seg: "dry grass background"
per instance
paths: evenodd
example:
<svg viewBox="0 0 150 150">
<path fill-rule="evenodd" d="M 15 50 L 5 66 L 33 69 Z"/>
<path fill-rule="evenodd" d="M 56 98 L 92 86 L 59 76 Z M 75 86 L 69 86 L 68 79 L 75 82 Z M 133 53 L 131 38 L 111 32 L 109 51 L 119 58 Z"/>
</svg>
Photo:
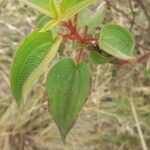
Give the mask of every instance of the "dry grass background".
<svg viewBox="0 0 150 150">
<path fill-rule="evenodd" d="M 45 75 L 43 75 L 35 86 L 28 101 L 32 101 L 32 106 L 30 110 L 20 113 L 11 95 L 10 91 L 9 76 L 13 53 L 21 39 L 31 31 L 34 27 L 34 22 L 38 13 L 15 0 L 0 0 L 0 150 L 81 150 L 142 150 L 141 138 L 144 137 L 144 141 L 147 145 L 147 149 L 150 149 L 150 69 L 150 62 L 149 60 L 132 68 L 123 68 L 118 71 L 117 77 L 112 77 L 111 71 L 115 68 L 110 65 L 98 66 L 97 68 L 93 65 L 93 87 L 92 94 L 90 95 L 86 104 L 83 108 L 75 125 L 68 136 L 66 145 L 63 145 L 57 129 L 51 116 L 48 111 L 47 100 L 47 95 L 45 91 L 43 79 L 45 80 Z M 130 29 L 132 24 L 132 32 L 136 39 L 136 47 L 139 53 L 150 50 L 150 24 L 149 15 L 150 4 L 149 0 L 142 0 L 143 7 L 140 0 L 132 0 L 114 1 L 104 0 L 106 1 L 110 11 L 114 14 L 114 20 L 122 24 Z M 137 125 L 141 126 L 142 135 L 140 135 L 137 129 Z M 136 123 L 135 121 L 136 114 L 138 116 L 138 120 Z M 54 62 L 60 57 L 57 55 Z M 133 8 L 131 7 L 130 2 L 132 3 Z M 136 112 L 133 111 L 135 107 Z"/>
</svg>

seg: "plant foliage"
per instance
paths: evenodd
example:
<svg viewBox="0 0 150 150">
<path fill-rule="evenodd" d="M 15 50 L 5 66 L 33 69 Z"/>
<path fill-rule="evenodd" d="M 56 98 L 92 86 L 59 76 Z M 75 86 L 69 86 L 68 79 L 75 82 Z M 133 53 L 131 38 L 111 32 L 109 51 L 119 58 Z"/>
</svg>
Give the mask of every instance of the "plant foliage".
<svg viewBox="0 0 150 150">
<path fill-rule="evenodd" d="M 90 72 L 88 66 L 84 61 L 84 55 L 89 54 L 91 62 L 97 65 L 101 65 L 109 63 L 116 64 L 117 61 L 123 60 L 127 61 L 133 58 L 134 40 L 131 34 L 123 27 L 115 24 L 109 24 L 101 26 L 106 14 L 105 9 L 98 10 L 94 13 L 87 7 L 93 4 L 96 4 L 97 0 L 62 0 L 59 2 L 55 0 L 22 0 L 27 4 L 41 12 L 42 14 L 37 20 L 37 30 L 32 33 L 23 40 L 15 53 L 12 65 L 11 74 L 11 90 L 18 106 L 23 109 L 26 104 L 27 98 L 32 88 L 32 87 L 39 77 L 49 65 L 59 49 L 61 49 L 60 44 L 64 43 L 68 40 L 72 42 L 72 50 L 76 48 L 76 55 L 75 59 L 69 58 L 65 58 L 54 65 L 48 74 L 46 84 L 46 88 L 49 98 L 50 111 L 59 129 L 63 141 L 65 141 L 66 136 L 75 122 L 79 112 L 86 101 L 90 90 Z M 98 34 L 93 31 L 100 28 Z"/>
</svg>

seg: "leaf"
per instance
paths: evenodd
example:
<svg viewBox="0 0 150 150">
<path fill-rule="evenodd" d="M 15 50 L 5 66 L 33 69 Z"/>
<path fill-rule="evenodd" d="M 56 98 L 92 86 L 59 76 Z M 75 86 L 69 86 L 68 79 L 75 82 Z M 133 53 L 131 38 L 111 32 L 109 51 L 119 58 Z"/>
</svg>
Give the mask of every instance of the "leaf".
<svg viewBox="0 0 150 150">
<path fill-rule="evenodd" d="M 92 11 L 88 9 L 85 9 L 81 11 L 78 16 L 78 21 L 77 25 L 78 29 L 82 28 L 86 26 L 87 26 L 88 23 L 87 18 L 89 19 L 90 16 L 90 19 L 93 14 L 93 12 Z"/>
<path fill-rule="evenodd" d="M 82 63 L 77 64 L 71 59 L 63 59 L 55 65 L 53 66 L 48 75 L 46 83 L 46 89 L 47 89 L 50 100 L 51 113 L 59 129 L 61 137 L 65 143 L 65 140 L 66 136 L 74 124 L 81 108 L 86 101 L 88 94 L 90 86 L 90 75 L 88 67 L 85 63 L 81 62 Z"/>
<path fill-rule="evenodd" d="M 50 16 L 42 15 L 44 14 L 40 15 L 36 18 L 36 24 L 37 28 L 41 28 L 45 26 L 45 24 L 47 24 L 52 18 Z"/>
<path fill-rule="evenodd" d="M 134 39 L 133 38 L 128 31 L 124 28 L 118 25 L 115 25 L 111 24 L 103 27 L 100 33 L 100 37 L 98 43 L 100 48 L 102 49 L 109 54 L 117 58 L 125 60 L 133 58 L 133 49 L 135 45 Z"/>
<path fill-rule="evenodd" d="M 57 26 L 59 23 L 59 21 L 55 19 L 51 19 L 48 23 L 46 23 L 42 29 L 41 28 L 40 32 L 44 32 L 49 30 L 53 30 L 55 26 Z"/>
<path fill-rule="evenodd" d="M 91 30 L 97 27 L 100 27 L 105 18 L 106 14 L 106 10 L 104 9 L 100 9 L 102 10 L 99 10 L 95 13 L 94 13 L 87 23 L 87 25 L 89 29 L 90 30 Z"/>
<path fill-rule="evenodd" d="M 61 0 L 61 11 L 62 13 L 69 9 L 69 8 L 74 6 L 80 3 L 82 0 Z"/>
<path fill-rule="evenodd" d="M 112 57 L 106 57 L 100 54 L 99 52 L 95 51 L 91 51 L 90 56 L 90 58 L 93 63 L 97 65 L 109 63 L 115 58 Z"/>
<path fill-rule="evenodd" d="M 39 30 L 40 28 L 42 32 L 45 32 L 44 28 L 46 27 L 44 26 L 52 20 L 53 20 L 52 22 L 56 25 L 55 27 L 56 28 L 51 28 L 51 33 L 52 31 L 54 37 L 54 35 L 58 35 L 60 32 L 60 26 L 57 25 L 57 23 L 55 24 L 55 22 L 53 22 L 54 20 L 51 17 L 43 15 L 39 15 L 36 20 L 36 25 Z"/>
<path fill-rule="evenodd" d="M 61 3 L 60 8 L 62 16 L 60 19 L 62 21 L 64 21 L 69 18 L 78 13 L 82 10 L 89 6 L 89 5 L 93 4 L 97 2 L 97 0 L 62 0 Z"/>
<path fill-rule="evenodd" d="M 90 1 L 88 0 L 81 0 L 73 1 L 67 0 L 63 0 L 61 1 L 60 10 L 61 11 L 60 14 L 62 15 L 58 16 L 60 17 L 54 18 L 47 23 L 47 24 L 39 31 L 44 32 L 48 30 L 51 30 L 57 25 L 61 22 L 65 21 L 69 18 L 70 18 L 74 15 L 81 11 L 83 9 L 92 4 L 96 2 L 97 0 Z M 63 6 L 64 8 L 65 6 L 65 12 L 64 10 Z M 66 7 L 67 2 L 68 4 Z M 71 7 L 68 7 L 69 6 Z"/>
<path fill-rule="evenodd" d="M 52 34 L 49 32 L 34 32 L 23 40 L 16 52 L 13 61 L 11 72 L 11 88 L 12 94 L 14 97 L 17 103 L 20 107 L 24 107 L 26 99 L 32 87 L 32 86 L 48 65 L 52 59 L 55 55 L 58 49 L 61 42 L 61 37 L 57 37 L 56 39 L 53 39 Z"/>
<path fill-rule="evenodd" d="M 49 0 L 49 5 L 50 13 L 54 18 L 58 18 L 61 14 L 60 11 L 60 7 L 56 1 L 57 0 Z"/>
<path fill-rule="evenodd" d="M 85 9 L 83 10 L 79 13 L 78 22 L 78 26 L 77 24 L 78 29 L 82 28 L 86 26 L 88 26 L 88 31 L 90 34 L 94 34 L 96 32 L 93 32 L 95 28 L 100 27 L 101 27 L 102 23 L 105 18 L 106 15 L 105 10 L 105 9 L 98 10 L 98 11 L 94 13 L 90 10 L 89 9 Z"/>
<path fill-rule="evenodd" d="M 41 12 L 42 13 L 47 14 L 45 15 L 50 15 L 49 4 L 49 0 L 20 0 L 22 3 L 22 1 L 30 6 L 35 9 Z"/>
<path fill-rule="evenodd" d="M 19 0 L 22 1 L 30 6 L 35 9 L 42 13 L 43 13 L 54 18 L 58 18 L 57 17 L 59 13 L 58 12 L 60 8 L 59 7 L 55 0 Z"/>
</svg>

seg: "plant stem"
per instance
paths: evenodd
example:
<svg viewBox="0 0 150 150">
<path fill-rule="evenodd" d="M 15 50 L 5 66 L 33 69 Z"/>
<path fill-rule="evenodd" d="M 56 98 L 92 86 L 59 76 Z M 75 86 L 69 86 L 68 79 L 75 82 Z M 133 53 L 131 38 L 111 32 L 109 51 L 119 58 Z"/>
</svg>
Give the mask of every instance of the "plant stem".
<svg viewBox="0 0 150 150">
<path fill-rule="evenodd" d="M 82 59 L 84 55 L 84 49 L 82 47 L 77 54 L 76 57 L 76 63 L 79 63 Z"/>
</svg>

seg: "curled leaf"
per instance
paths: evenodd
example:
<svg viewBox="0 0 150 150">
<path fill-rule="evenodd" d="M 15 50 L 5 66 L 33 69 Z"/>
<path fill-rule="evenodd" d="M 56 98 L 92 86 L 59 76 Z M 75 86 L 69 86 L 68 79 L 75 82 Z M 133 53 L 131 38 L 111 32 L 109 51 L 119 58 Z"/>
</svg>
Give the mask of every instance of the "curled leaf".
<svg viewBox="0 0 150 150">
<path fill-rule="evenodd" d="M 133 49 L 135 45 L 134 39 L 133 38 L 129 32 L 124 28 L 122 26 L 110 24 L 103 27 L 100 33 L 100 37 L 98 43 L 100 48 L 104 50 L 107 53 L 117 58 L 125 60 L 133 58 Z"/>
</svg>

